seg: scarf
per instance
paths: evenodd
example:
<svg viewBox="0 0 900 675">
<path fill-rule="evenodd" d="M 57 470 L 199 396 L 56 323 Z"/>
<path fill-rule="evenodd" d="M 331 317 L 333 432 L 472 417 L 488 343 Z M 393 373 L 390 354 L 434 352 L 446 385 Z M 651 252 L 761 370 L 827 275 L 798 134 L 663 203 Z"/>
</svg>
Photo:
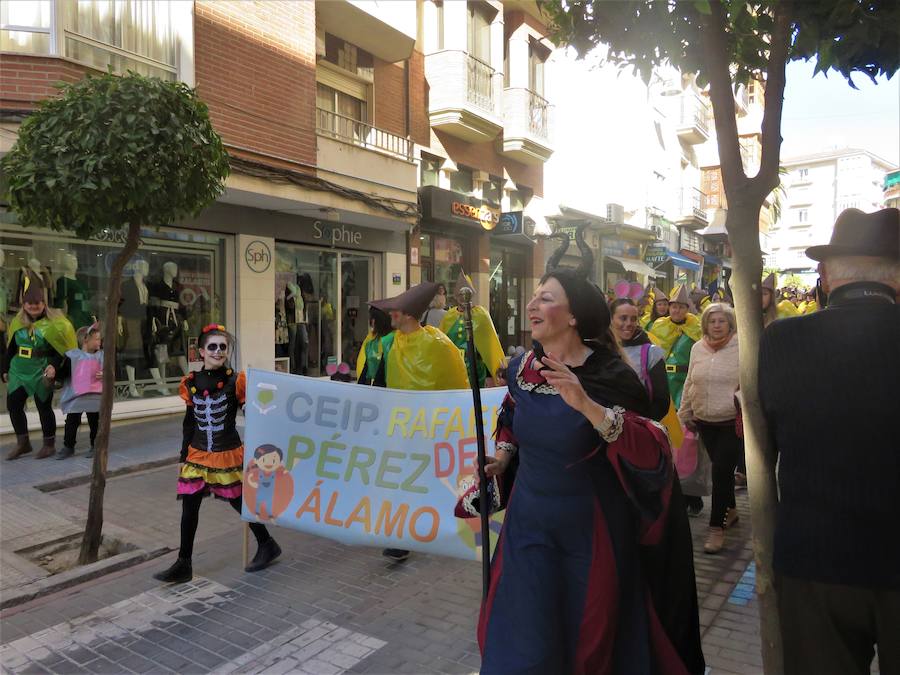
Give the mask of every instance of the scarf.
<svg viewBox="0 0 900 675">
<path fill-rule="evenodd" d="M 708 335 L 704 335 L 703 339 L 706 346 L 714 352 L 718 351 L 725 347 L 731 340 L 735 333 L 732 331 L 725 336 L 719 339 L 713 339 Z"/>
</svg>

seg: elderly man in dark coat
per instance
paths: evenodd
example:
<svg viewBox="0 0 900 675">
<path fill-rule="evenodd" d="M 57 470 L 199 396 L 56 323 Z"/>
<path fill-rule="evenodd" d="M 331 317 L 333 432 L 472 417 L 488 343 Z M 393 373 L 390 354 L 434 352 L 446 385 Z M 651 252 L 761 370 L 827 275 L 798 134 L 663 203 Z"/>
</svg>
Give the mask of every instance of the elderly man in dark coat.
<svg viewBox="0 0 900 675">
<path fill-rule="evenodd" d="M 900 355 L 900 211 L 894 208 L 868 214 L 849 208 L 838 216 L 830 244 L 808 248 L 806 256 L 819 261 L 819 275 L 828 299 L 825 311 L 771 323 L 766 330 L 760 346 L 759 391 L 770 434 L 779 458 L 780 499 L 776 518 L 774 564 L 787 674 L 868 674 L 876 645 L 881 674 L 900 674 L 900 436 L 897 431 Z M 805 414 L 796 414 L 801 403 Z"/>
</svg>

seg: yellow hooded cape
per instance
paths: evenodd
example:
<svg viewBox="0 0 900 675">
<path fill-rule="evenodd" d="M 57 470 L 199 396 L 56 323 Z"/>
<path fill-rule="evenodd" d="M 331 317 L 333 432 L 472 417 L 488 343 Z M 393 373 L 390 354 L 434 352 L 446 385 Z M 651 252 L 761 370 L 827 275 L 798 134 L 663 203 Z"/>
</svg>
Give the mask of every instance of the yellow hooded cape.
<svg viewBox="0 0 900 675">
<path fill-rule="evenodd" d="M 505 361 L 505 356 L 491 318 L 487 311 L 481 305 L 472 305 L 473 336 L 476 350 L 487 368 L 487 377 L 493 377 Z M 466 346 L 466 338 L 464 326 L 464 315 L 456 306 L 447 311 L 440 325 L 440 330 L 449 337 L 458 348 L 464 351 Z M 462 333 L 457 336 L 453 333 Z"/>
<path fill-rule="evenodd" d="M 688 313 L 684 323 L 679 325 L 672 322 L 671 317 L 661 317 L 655 321 L 651 329 L 650 334 L 652 341 L 663 349 L 664 353 L 668 356 L 673 346 L 681 335 L 685 334 L 696 342 L 702 337 L 700 321 L 696 315 Z"/>
<path fill-rule="evenodd" d="M 386 382 L 388 388 L 412 390 L 432 390 L 469 389 L 469 383 L 464 361 L 459 350 L 447 336 L 436 328 L 426 325 L 419 330 L 406 334 L 399 331 L 395 331 L 393 345 L 388 354 L 386 368 Z"/>
</svg>

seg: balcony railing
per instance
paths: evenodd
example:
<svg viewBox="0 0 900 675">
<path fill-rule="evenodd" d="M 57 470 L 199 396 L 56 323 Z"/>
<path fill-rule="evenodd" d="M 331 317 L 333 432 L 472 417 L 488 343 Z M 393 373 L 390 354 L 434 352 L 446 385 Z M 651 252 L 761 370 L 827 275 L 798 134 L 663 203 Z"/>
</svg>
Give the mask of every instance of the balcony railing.
<svg viewBox="0 0 900 675">
<path fill-rule="evenodd" d="M 680 108 L 680 127 L 696 127 L 702 130 L 704 134 L 708 134 L 708 112 L 706 104 L 700 99 L 694 96 L 688 96 L 686 95 L 681 97 Z"/>
<path fill-rule="evenodd" d="M 494 69 L 472 55 L 467 55 L 467 100 L 472 103 L 492 113 L 494 109 L 493 98 L 493 83 Z"/>
<path fill-rule="evenodd" d="M 407 160 L 412 161 L 412 145 L 409 139 L 401 137 L 358 120 L 330 111 L 317 107 L 317 132 L 352 144 L 386 153 Z"/>
<path fill-rule="evenodd" d="M 549 111 L 550 105 L 548 101 L 536 93 L 529 91 L 529 130 L 532 135 L 544 139 L 549 138 Z"/>
<path fill-rule="evenodd" d="M 705 208 L 705 195 L 699 190 L 695 188 L 681 189 L 681 215 L 685 217 L 694 217 L 706 221 L 707 219 L 707 212 Z"/>
</svg>

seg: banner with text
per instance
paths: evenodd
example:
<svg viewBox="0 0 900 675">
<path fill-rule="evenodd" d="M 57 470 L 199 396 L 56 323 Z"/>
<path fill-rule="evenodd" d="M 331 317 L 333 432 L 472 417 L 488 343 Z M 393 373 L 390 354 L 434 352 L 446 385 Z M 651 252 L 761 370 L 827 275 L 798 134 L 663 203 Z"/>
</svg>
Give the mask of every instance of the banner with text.
<svg viewBox="0 0 900 675">
<path fill-rule="evenodd" d="M 404 549 L 479 560 L 482 537 L 479 519 L 457 519 L 453 513 L 458 496 L 471 482 L 476 467 L 477 447 L 472 393 L 467 390 L 439 391 L 408 391 L 385 389 L 252 369 L 248 370 L 243 493 L 243 518 L 292 528 L 350 544 Z M 506 388 L 482 389 L 482 408 L 488 455 L 494 454 L 493 430 Z M 491 522 L 491 541 L 495 542 L 503 514 L 496 515 Z"/>
</svg>

